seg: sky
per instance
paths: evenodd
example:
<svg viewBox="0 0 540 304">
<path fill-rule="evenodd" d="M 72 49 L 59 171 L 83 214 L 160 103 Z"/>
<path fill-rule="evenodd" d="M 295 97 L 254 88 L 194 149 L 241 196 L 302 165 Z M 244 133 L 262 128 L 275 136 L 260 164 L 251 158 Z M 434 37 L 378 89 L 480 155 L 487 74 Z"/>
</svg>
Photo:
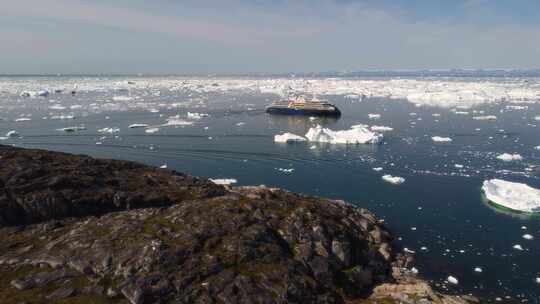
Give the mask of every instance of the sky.
<svg viewBox="0 0 540 304">
<path fill-rule="evenodd" d="M 157 74 L 224 74 L 346 71 L 381 69 L 513 68 L 527 69 L 540 68 L 540 0 L 259 0 L 35 0 L 0 0 L 0 74 L 125 74 L 134 73 Z"/>
</svg>

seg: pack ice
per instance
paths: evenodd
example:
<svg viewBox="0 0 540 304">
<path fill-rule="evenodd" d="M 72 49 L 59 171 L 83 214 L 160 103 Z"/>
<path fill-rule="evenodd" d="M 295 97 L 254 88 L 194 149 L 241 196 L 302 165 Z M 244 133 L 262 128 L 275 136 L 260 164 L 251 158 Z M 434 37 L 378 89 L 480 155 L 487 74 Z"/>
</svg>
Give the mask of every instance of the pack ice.
<svg viewBox="0 0 540 304">
<path fill-rule="evenodd" d="M 506 181 L 498 179 L 491 179 L 483 182 L 482 189 L 488 200 L 494 203 L 513 210 L 524 212 L 535 213 L 540 212 L 540 190 L 531 187 L 526 184 Z"/>
</svg>

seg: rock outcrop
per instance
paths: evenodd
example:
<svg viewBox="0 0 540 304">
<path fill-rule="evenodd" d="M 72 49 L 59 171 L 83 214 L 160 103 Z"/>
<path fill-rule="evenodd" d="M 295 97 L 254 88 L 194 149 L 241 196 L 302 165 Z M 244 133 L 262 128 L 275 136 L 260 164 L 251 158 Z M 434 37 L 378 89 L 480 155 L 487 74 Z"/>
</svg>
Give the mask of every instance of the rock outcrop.
<svg viewBox="0 0 540 304">
<path fill-rule="evenodd" d="M 0 146 L 0 297 L 3 303 L 300 303 L 468 303 L 468 298 L 442 295 L 432 290 L 427 283 L 402 271 L 410 260 L 395 253 L 390 232 L 368 211 L 340 201 L 306 196 L 264 186 L 225 188 L 206 180 L 163 169 L 158 169 L 131 162 L 98 159 L 61 153 Z"/>
</svg>

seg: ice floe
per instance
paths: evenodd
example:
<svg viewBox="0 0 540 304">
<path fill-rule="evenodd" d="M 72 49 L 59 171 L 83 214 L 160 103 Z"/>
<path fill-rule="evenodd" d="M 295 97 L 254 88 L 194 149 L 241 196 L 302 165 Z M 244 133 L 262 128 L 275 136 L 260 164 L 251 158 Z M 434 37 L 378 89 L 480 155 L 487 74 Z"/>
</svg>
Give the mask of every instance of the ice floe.
<svg viewBox="0 0 540 304">
<path fill-rule="evenodd" d="M 496 179 L 483 181 L 482 189 L 488 200 L 498 205 L 514 210 L 524 212 L 540 212 L 540 190 L 531 187 L 525 184 Z"/>
<path fill-rule="evenodd" d="M 341 130 L 335 131 L 318 125 L 309 129 L 305 136 L 309 141 L 336 144 L 375 144 L 381 142 L 384 136 L 380 133 L 370 131 L 366 126 L 360 125 L 354 126 L 348 130 Z"/>
<path fill-rule="evenodd" d="M 405 179 L 402 177 L 395 176 L 389 175 L 383 175 L 382 178 L 385 181 L 389 183 L 397 185 L 401 184 L 405 182 Z"/>
<path fill-rule="evenodd" d="M 97 129 L 98 133 L 113 134 L 120 132 L 120 129 L 115 127 L 107 127 L 105 128 Z"/>
<path fill-rule="evenodd" d="M 528 240 L 532 240 L 535 238 L 530 234 L 525 234 L 521 237 L 524 239 Z"/>
<path fill-rule="evenodd" d="M 437 142 L 452 142 L 452 139 L 449 137 L 434 136 L 430 139 L 432 139 L 432 141 Z"/>
<path fill-rule="evenodd" d="M 512 248 L 519 251 L 523 251 L 525 249 L 519 244 L 515 244 Z"/>
<path fill-rule="evenodd" d="M 149 134 L 153 134 L 159 132 L 160 129 L 155 127 L 153 127 L 145 129 L 145 133 Z"/>
<path fill-rule="evenodd" d="M 523 160 L 523 157 L 519 154 L 518 154 L 503 153 L 499 155 L 498 154 L 497 159 L 507 162 L 514 161 L 519 161 Z"/>
<path fill-rule="evenodd" d="M 237 180 L 232 178 L 213 179 L 212 179 L 208 179 L 212 182 L 219 185 L 229 185 L 237 183 Z"/>
<path fill-rule="evenodd" d="M 274 142 L 285 143 L 290 143 L 297 142 L 306 141 L 307 139 L 301 136 L 291 133 L 290 133 L 287 132 L 280 135 L 279 134 L 274 136 Z"/>
<path fill-rule="evenodd" d="M 370 113 L 369 115 L 368 113 L 368 118 L 371 119 L 380 119 L 381 117 L 381 115 L 379 114 Z"/>
<path fill-rule="evenodd" d="M 20 117 L 22 118 L 18 118 L 13 121 L 17 122 L 22 122 L 31 121 L 32 119 L 28 117 Z"/>
</svg>

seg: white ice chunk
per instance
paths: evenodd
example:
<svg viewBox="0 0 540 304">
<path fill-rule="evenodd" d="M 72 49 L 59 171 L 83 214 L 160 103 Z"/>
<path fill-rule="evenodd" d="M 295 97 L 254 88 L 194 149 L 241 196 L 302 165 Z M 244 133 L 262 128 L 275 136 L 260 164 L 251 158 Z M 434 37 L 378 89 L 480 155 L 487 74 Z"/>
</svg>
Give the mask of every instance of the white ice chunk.
<svg viewBox="0 0 540 304">
<path fill-rule="evenodd" d="M 344 130 L 334 131 L 330 129 L 318 125 L 315 127 L 309 129 L 305 136 L 309 141 L 317 142 L 321 142 L 335 144 L 373 144 L 378 143 L 383 140 L 383 135 L 381 133 L 373 132 L 363 126 L 356 126 L 348 130 Z"/>
<path fill-rule="evenodd" d="M 525 184 L 513 182 L 510 182 L 498 179 L 484 180 L 482 188 L 488 200 L 494 203 L 513 210 L 525 212 L 540 212 L 540 190 L 531 187 Z"/>
<path fill-rule="evenodd" d="M 380 119 L 381 117 L 381 115 L 379 114 L 369 113 L 371 114 L 368 114 L 369 119 Z"/>
<path fill-rule="evenodd" d="M 474 270 L 476 273 L 482 273 L 483 271 L 483 269 L 479 267 L 475 267 Z"/>
<path fill-rule="evenodd" d="M 103 133 L 114 134 L 120 132 L 120 130 L 119 128 L 111 127 L 105 127 L 107 128 L 98 129 L 97 132 L 99 133 Z"/>
<path fill-rule="evenodd" d="M 457 278 L 453 276 L 448 276 L 447 281 L 452 284 L 457 285 L 459 282 Z"/>
<path fill-rule="evenodd" d="M 224 178 L 222 179 L 209 179 L 214 183 L 220 185 L 230 185 L 238 182 L 236 181 L 238 180 L 231 178 Z"/>
<path fill-rule="evenodd" d="M 385 181 L 389 183 L 397 185 L 401 184 L 405 182 L 405 179 L 402 177 L 395 176 L 389 175 L 383 175 L 382 178 Z"/>
<path fill-rule="evenodd" d="M 379 172 L 383 170 L 383 168 L 381 167 L 375 167 L 371 169 L 375 170 L 373 171 Z"/>
<path fill-rule="evenodd" d="M 297 142 L 306 141 L 307 139 L 301 136 L 291 133 L 290 133 L 287 132 L 280 135 L 279 134 L 274 136 L 274 142 L 285 143 L 290 143 Z"/>
<path fill-rule="evenodd" d="M 512 248 L 519 251 L 523 251 L 524 250 L 522 246 L 519 244 L 517 244 L 512 247 Z"/>
<path fill-rule="evenodd" d="M 193 123 L 192 121 L 188 121 L 181 119 L 177 116 L 172 116 L 174 117 L 170 117 L 167 119 L 167 123 L 164 124 L 164 126 L 186 126 L 193 125 Z"/>
<path fill-rule="evenodd" d="M 15 119 L 15 122 L 21 122 L 30 121 L 33 119 L 26 117 L 23 117 Z"/>
<path fill-rule="evenodd" d="M 453 140 L 449 137 L 434 136 L 430 139 L 432 139 L 432 141 L 437 142 L 450 142 Z"/>
<path fill-rule="evenodd" d="M 508 162 L 511 161 L 520 161 L 524 158 L 519 154 L 514 154 L 504 153 L 497 156 L 497 159 Z"/>
<path fill-rule="evenodd" d="M 525 234 L 521 237 L 524 237 L 522 238 L 528 240 L 532 240 L 535 238 L 530 234 Z"/>
</svg>

